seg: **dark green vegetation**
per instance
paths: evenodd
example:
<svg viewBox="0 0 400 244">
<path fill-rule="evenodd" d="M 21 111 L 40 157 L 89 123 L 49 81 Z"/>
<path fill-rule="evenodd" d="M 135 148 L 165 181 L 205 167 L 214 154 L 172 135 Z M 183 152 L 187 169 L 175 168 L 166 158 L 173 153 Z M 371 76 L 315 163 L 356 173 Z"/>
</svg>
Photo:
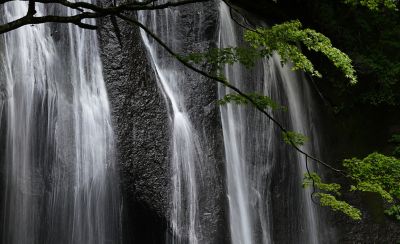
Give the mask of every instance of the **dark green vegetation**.
<svg viewBox="0 0 400 244">
<path fill-rule="evenodd" d="M 341 191 L 357 192 L 355 191 L 375 193 L 381 197 L 385 202 L 385 213 L 400 222 L 400 159 L 391 156 L 387 156 L 377 153 L 373 153 L 362 159 L 354 158 L 344 160 L 343 165 L 348 176 L 351 180 L 352 184 L 348 189 L 344 189 L 340 184 L 334 183 L 323 183 L 320 177 L 315 173 L 306 174 L 304 178 L 303 187 L 309 187 L 313 186 L 320 191 L 313 195 L 319 199 L 321 205 L 330 207 L 335 211 L 340 211 L 347 215 L 354 220 L 361 220 L 361 211 L 344 201 L 336 199 L 341 196 Z"/>
<path fill-rule="evenodd" d="M 299 4 L 304 4 L 303 8 L 307 9 L 308 14 L 291 13 L 302 21 L 306 25 L 323 33 L 330 38 L 333 44 L 347 54 L 353 61 L 360 82 L 355 86 L 348 86 L 346 81 L 324 64 L 326 61 L 321 57 L 317 57 L 313 60 L 323 73 L 330 73 L 323 79 L 329 82 L 330 97 L 337 110 L 350 110 L 360 104 L 376 106 L 400 106 L 400 95 L 398 91 L 400 87 L 400 15 L 396 8 L 396 1 L 346 1 L 354 4 L 346 4 L 341 1 L 320 0 L 322 1 L 289 1 Z M 360 3 L 369 7 L 363 7 Z"/>
<path fill-rule="evenodd" d="M 264 17 L 272 24 L 281 23 L 287 21 L 298 20 L 306 27 L 322 33 L 329 38 L 333 45 L 345 53 L 351 58 L 358 77 L 361 82 L 354 86 L 349 86 L 348 82 L 340 73 L 335 71 L 327 64 L 329 60 L 322 56 L 310 53 L 307 49 L 303 49 L 318 70 L 324 75 L 323 79 L 326 84 L 320 86 L 338 112 L 347 112 L 361 104 L 375 106 L 398 106 L 400 102 L 400 94 L 396 92 L 400 87 L 400 15 L 398 9 L 399 4 L 397 0 L 352 0 L 332 1 L 328 0 L 310 1 L 297 0 L 259 1 L 255 5 L 242 0 L 234 0 L 232 2 Z"/>
</svg>

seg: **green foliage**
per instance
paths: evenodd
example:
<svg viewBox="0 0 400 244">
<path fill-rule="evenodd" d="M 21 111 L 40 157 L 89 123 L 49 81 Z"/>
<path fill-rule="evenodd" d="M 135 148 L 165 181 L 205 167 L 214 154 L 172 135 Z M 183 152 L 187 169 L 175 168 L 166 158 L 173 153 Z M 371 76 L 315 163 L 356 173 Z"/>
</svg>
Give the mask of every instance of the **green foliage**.
<svg viewBox="0 0 400 244">
<path fill-rule="evenodd" d="M 321 77 L 321 75 L 314 67 L 310 60 L 304 55 L 298 44 L 302 44 L 309 50 L 321 53 L 326 56 L 329 60 L 333 62 L 334 66 L 343 72 L 345 76 L 349 79 L 351 83 L 356 83 L 357 80 L 354 69 L 351 63 L 351 59 L 344 53 L 332 46 L 331 41 L 324 35 L 308 28 L 303 29 L 302 24 L 297 20 L 275 25 L 270 28 L 259 28 L 255 31 L 245 31 L 245 39 L 253 48 L 260 49 L 263 56 L 271 56 L 275 50 L 281 57 L 284 62 L 292 61 L 294 66 L 293 69 L 298 70 L 302 70 L 316 76 Z"/>
<path fill-rule="evenodd" d="M 345 201 L 337 200 L 336 197 L 330 194 L 322 193 L 317 193 L 315 194 L 319 199 L 319 203 L 320 201 L 321 206 L 325 206 L 329 207 L 334 211 L 339 211 L 345 214 L 354 220 L 361 220 L 362 215 L 360 210 L 352 206 L 346 202 Z"/>
<path fill-rule="evenodd" d="M 391 203 L 390 207 L 385 212 L 393 216 L 399 215 L 396 211 L 398 210 L 398 203 L 400 199 L 400 160 L 394 157 L 390 157 L 377 153 L 373 153 L 361 160 L 356 158 L 345 160 L 343 164 L 347 169 L 349 174 L 355 183 L 351 188 L 350 191 L 359 191 L 374 192 L 380 195 L 387 203 Z M 399 138 L 395 137 L 395 141 Z"/>
<path fill-rule="evenodd" d="M 373 153 L 361 160 L 356 158 L 344 160 L 343 165 L 346 168 L 348 176 L 354 181 L 348 192 L 360 191 L 358 192 L 373 192 L 379 194 L 386 202 L 387 209 L 385 211 L 386 214 L 400 221 L 400 160 L 396 158 L 387 156 L 377 153 Z M 359 220 L 361 217 L 361 211 L 344 201 L 338 199 L 333 195 L 340 196 L 341 185 L 334 183 L 324 183 L 316 173 L 305 174 L 303 182 L 303 187 L 313 186 L 320 191 L 314 194 L 318 198 L 322 206 L 328 206 L 334 211 L 339 211 L 347 215 L 354 220 Z M 392 140 L 398 141 L 400 137 L 395 135 Z"/>
<path fill-rule="evenodd" d="M 248 93 L 247 96 L 251 98 L 257 105 L 259 108 L 264 109 L 270 108 L 273 110 L 286 110 L 286 108 L 274 102 L 270 97 L 262 95 L 255 93 Z M 218 104 L 221 105 L 225 105 L 229 103 L 232 103 L 240 105 L 247 105 L 251 102 L 244 97 L 239 94 L 226 94 L 222 99 L 218 100 Z"/>
<path fill-rule="evenodd" d="M 374 11 L 379 11 L 386 8 L 390 10 L 398 11 L 398 7 L 397 6 L 399 2 L 398 0 L 345 0 L 344 2 L 348 4 L 350 4 L 354 6 L 360 5 L 366 7 L 371 10 Z"/>
<path fill-rule="evenodd" d="M 291 145 L 296 146 L 300 146 L 304 144 L 308 139 L 305 135 L 292 131 L 288 131 L 286 132 L 282 132 L 283 139 L 285 143 Z"/>
<path fill-rule="evenodd" d="M 341 107 L 342 112 L 358 109 L 360 105 L 387 106 L 396 106 L 400 105 L 400 56 L 400 16 L 398 11 L 392 11 L 380 4 L 381 11 L 370 11 L 367 7 L 362 7 L 359 0 L 353 0 L 355 8 L 343 3 L 345 1 L 319 0 L 321 1 L 301 2 L 307 15 L 301 13 L 296 17 L 309 27 L 318 30 L 323 30 L 323 34 L 329 37 L 336 47 L 349 55 L 357 72 L 358 79 L 363 82 L 358 82 L 356 86 L 349 87 L 347 79 L 343 79 L 340 73 L 333 72 L 329 63 L 317 56 L 312 56 L 312 61 L 322 73 L 330 73 L 323 78 L 333 85 L 324 91 L 336 106 Z M 376 0 L 374 1 L 384 3 L 384 0 Z"/>
<path fill-rule="evenodd" d="M 350 188 L 350 191 L 354 191 L 371 192 L 377 193 L 384 199 L 388 202 L 393 202 L 393 197 L 378 184 L 371 183 L 367 182 L 361 182 L 356 185 L 357 186 L 352 185 Z"/>
<path fill-rule="evenodd" d="M 341 195 L 340 191 L 341 189 L 341 185 L 334 183 L 326 183 L 322 182 L 321 178 L 315 173 L 313 172 L 309 174 L 305 173 L 303 181 L 303 186 L 304 188 L 312 186 L 321 191 L 314 194 L 314 196 L 318 198 L 320 205 L 326 207 L 330 207 L 334 211 L 338 211 L 343 213 L 348 216 L 354 220 L 361 220 L 361 214 L 360 210 L 352 206 L 346 202 L 338 199 L 333 195 L 339 196 Z"/>
<path fill-rule="evenodd" d="M 316 173 L 313 172 L 309 174 L 307 172 L 304 176 L 303 182 L 303 186 L 304 188 L 315 185 L 316 188 L 326 192 L 330 192 L 334 194 L 339 196 L 341 195 L 340 191 L 342 186 L 336 183 L 323 183 L 321 179 Z"/>
<path fill-rule="evenodd" d="M 400 134 L 394 134 L 389 141 L 389 142 L 394 144 L 395 146 L 392 153 L 394 157 L 400 158 Z"/>
<path fill-rule="evenodd" d="M 375 192 L 381 195 L 384 199 L 388 200 L 387 193 L 391 195 L 391 198 L 400 198 L 400 160 L 396 158 L 387 156 L 377 153 L 373 153 L 361 160 L 356 158 L 345 160 L 343 163 L 351 177 L 356 183 L 354 187 L 358 190 Z"/>
<path fill-rule="evenodd" d="M 250 68 L 254 66 L 255 62 L 261 58 L 261 55 L 259 51 L 253 48 L 249 47 L 230 47 L 226 48 L 211 48 L 208 52 L 202 53 L 192 53 L 185 57 L 184 58 L 185 61 L 190 61 L 194 63 L 199 64 L 205 62 L 211 65 L 215 70 L 219 70 L 223 68 L 225 64 L 231 65 L 235 63 L 239 63 L 243 64 L 246 68 Z"/>
<path fill-rule="evenodd" d="M 311 62 L 303 53 L 299 45 L 302 44 L 309 50 L 321 53 L 325 56 L 349 79 L 351 83 L 356 83 L 357 80 L 354 69 L 351 63 L 351 59 L 344 53 L 332 46 L 331 41 L 324 35 L 308 28 L 304 29 L 299 20 L 281 23 L 270 28 L 259 28 L 255 31 L 246 31 L 244 37 L 247 43 L 247 47 L 241 47 L 215 48 L 203 53 L 193 53 L 185 57 L 184 60 L 199 64 L 204 62 L 210 64 L 216 71 L 222 69 L 225 64 L 231 65 L 235 63 L 243 64 L 247 68 L 252 67 L 260 58 L 269 57 L 276 51 L 282 58 L 282 63 L 293 62 L 293 70 L 301 70 L 309 73 L 314 76 L 321 77 L 321 74 L 316 70 Z"/>
<path fill-rule="evenodd" d="M 400 205 L 394 205 L 392 206 L 386 210 L 385 209 L 385 213 L 389 216 L 390 216 L 394 218 L 398 221 L 400 221 Z"/>
</svg>

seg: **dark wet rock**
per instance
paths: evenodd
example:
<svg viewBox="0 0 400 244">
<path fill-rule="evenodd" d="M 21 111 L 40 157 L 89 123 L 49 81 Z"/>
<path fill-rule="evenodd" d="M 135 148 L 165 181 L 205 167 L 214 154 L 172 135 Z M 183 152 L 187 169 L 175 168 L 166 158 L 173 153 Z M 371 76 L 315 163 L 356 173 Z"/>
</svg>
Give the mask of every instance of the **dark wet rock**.
<svg viewBox="0 0 400 244">
<path fill-rule="evenodd" d="M 139 30 L 120 22 L 113 21 L 108 17 L 99 22 L 101 28 L 99 32 L 105 79 L 111 106 L 116 137 L 117 157 L 120 167 L 124 201 L 125 229 L 125 243 L 130 243 L 139 240 L 143 243 L 162 243 L 168 227 L 171 186 L 170 163 L 170 130 L 167 104 L 156 82 L 155 75 L 140 36 Z M 187 80 L 182 90 L 185 97 L 185 105 L 193 125 L 199 136 L 206 157 L 199 192 L 201 239 L 206 243 L 223 243 L 226 237 L 227 231 L 225 211 L 226 207 L 224 158 L 223 151 L 223 139 L 218 107 L 215 102 L 217 98 L 217 84 L 185 69 Z M 216 45 L 218 9 L 215 2 L 202 7 L 185 6 L 181 8 L 179 19 L 178 38 L 183 41 L 183 52 L 195 52 L 205 50 Z M 128 228 L 135 233 L 130 234 Z M 133 235 L 137 237 L 126 238 Z"/>
<path fill-rule="evenodd" d="M 106 85 L 111 106 L 117 151 L 117 159 L 120 169 L 124 203 L 123 209 L 124 221 L 126 233 L 124 237 L 134 238 L 143 241 L 149 241 L 155 236 L 161 238 L 168 212 L 168 197 L 170 186 L 170 178 L 168 166 L 169 132 L 167 110 L 164 99 L 158 88 L 154 74 L 148 61 L 146 51 L 141 41 L 139 30 L 131 27 L 124 23 L 113 21 L 109 18 L 100 20 L 101 29 L 99 33 Z M 149 229 L 156 232 L 151 235 Z M 134 240 L 127 239 L 126 244 Z M 159 243 L 155 239 L 153 243 Z"/>
</svg>

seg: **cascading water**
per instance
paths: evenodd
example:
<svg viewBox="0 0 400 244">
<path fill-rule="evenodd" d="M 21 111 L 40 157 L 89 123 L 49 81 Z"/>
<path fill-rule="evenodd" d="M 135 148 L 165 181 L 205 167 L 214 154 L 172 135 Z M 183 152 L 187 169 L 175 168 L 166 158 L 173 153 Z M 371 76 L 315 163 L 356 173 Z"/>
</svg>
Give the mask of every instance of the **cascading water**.
<svg viewBox="0 0 400 244">
<path fill-rule="evenodd" d="M 120 243 L 119 197 L 113 154 L 114 149 L 109 107 L 100 62 L 96 33 L 70 25 L 66 29 L 54 24 L 23 27 L 0 37 L 0 133 L 0 160 L 3 166 L 1 187 L 5 190 L 2 201 L 2 243 L 75 243 L 79 244 Z M 324 237 L 322 233 L 324 226 L 310 198 L 310 191 L 301 189 L 301 180 L 306 171 L 304 157 L 282 143 L 281 134 L 267 118 L 251 108 L 229 104 L 220 109 L 225 151 L 231 242 L 237 244 L 268 243 L 321 243 Z M 172 243 L 213 243 L 204 237 L 202 232 L 206 227 L 201 220 L 212 214 L 202 209 L 201 200 L 208 199 L 202 194 L 211 194 L 203 189 L 204 181 L 203 168 L 206 158 L 201 141 L 185 105 L 186 95 L 184 89 L 189 74 L 142 31 L 142 36 L 164 97 L 168 105 L 171 128 L 171 166 L 172 184 L 170 221 L 172 233 Z M 225 67 L 225 75 L 232 84 L 247 92 L 257 91 L 269 96 L 279 103 L 288 107 L 288 111 L 271 111 L 286 127 L 310 137 L 314 145 L 305 145 L 303 150 L 319 156 L 318 129 L 315 120 L 313 98 L 307 82 L 302 75 L 291 71 L 290 65 L 281 66 L 279 57 L 275 54 L 271 59 L 261 61 L 250 72 L 237 65 Z M 182 33 L 178 31 L 178 19 L 187 14 L 175 8 L 156 11 L 138 13 L 139 20 L 151 29 L 177 52 L 182 51 Z M 241 32 L 232 21 L 228 7 L 222 2 L 220 6 L 219 47 L 236 46 L 241 44 Z M 26 14 L 27 4 L 22 1 L 5 4 L 0 21 L 8 22 Z M 73 11 L 37 4 L 38 15 L 51 14 L 71 15 Z M 200 21 L 193 21 L 196 25 L 203 21 L 200 7 L 196 12 Z M 219 97 L 230 92 L 223 87 L 219 87 Z M 192 26 L 190 32 L 202 29 Z M 205 34 L 198 32 L 199 39 Z"/>
<path fill-rule="evenodd" d="M 113 163 L 114 149 L 109 106 L 102 73 L 102 67 L 99 55 L 96 32 L 84 30 L 72 25 L 45 24 L 23 27 L 1 36 L 0 83 L 5 90 L 0 110 L 3 152 L 1 157 L 4 167 L 3 172 L 2 225 L 2 243 L 8 244 L 49 243 L 70 243 L 85 244 L 120 243 L 119 198 L 118 183 Z M 6 3 L 1 12 L 1 22 L 8 22 L 27 14 L 27 2 L 17 2 Z M 74 11 L 37 4 L 37 16 L 48 14 L 72 15 Z"/>
<path fill-rule="evenodd" d="M 226 160 L 231 242 L 237 244 L 266 243 L 321 243 L 323 224 L 319 217 L 310 197 L 310 191 L 301 188 L 301 181 L 306 170 L 305 163 L 305 158 L 283 143 L 281 134 L 267 118 L 253 109 L 235 105 L 229 104 L 221 108 L 221 114 L 224 138 Z M 306 79 L 299 74 L 292 71 L 289 65 L 281 66 L 279 56 L 275 55 L 268 60 L 264 60 L 250 70 L 243 69 L 238 65 L 226 66 L 224 71 L 227 79 L 237 87 L 246 92 L 257 92 L 267 95 L 277 102 L 288 107 L 288 111 L 269 111 L 288 128 L 312 138 L 313 146 L 305 145 L 303 149 L 315 155 L 319 154 L 319 147 L 317 131 L 313 111 L 314 107 L 312 95 Z M 221 2 L 220 9 L 220 24 L 219 39 L 220 47 L 239 46 L 242 41 L 240 29 L 236 29 L 228 8 L 225 3 Z M 222 86 L 218 89 L 221 98 L 230 91 Z"/>
<path fill-rule="evenodd" d="M 181 90 L 182 84 L 186 81 L 186 77 L 177 61 L 167 55 L 164 50 L 146 36 L 148 35 L 142 31 L 142 37 L 146 47 L 148 49 L 155 73 L 156 73 L 160 88 L 169 106 L 169 115 L 171 123 L 171 165 L 173 189 L 172 188 L 171 224 L 173 235 L 171 243 L 199 243 L 200 236 L 198 187 L 198 177 L 201 172 L 201 168 L 203 157 L 202 149 L 197 134 L 192 125 L 185 107 L 184 97 Z M 176 17 L 179 12 L 172 9 L 166 9 L 161 11 L 145 12 L 139 12 L 139 20 L 147 26 L 160 37 L 172 48 L 176 50 L 179 48 L 179 42 L 176 38 Z"/>
<path fill-rule="evenodd" d="M 239 132 L 243 130 L 245 116 L 243 108 L 229 104 L 221 110 L 221 117 L 223 128 L 226 161 L 228 193 L 230 225 L 232 243 L 244 244 L 245 243 L 253 243 L 252 227 L 253 223 L 251 219 L 250 206 L 250 180 L 246 171 L 246 165 L 244 161 L 245 157 L 245 137 Z M 235 32 L 234 25 L 230 17 L 229 9 L 225 3 L 221 2 L 220 11 L 220 31 L 219 40 L 221 47 L 238 46 L 237 39 Z M 227 79 L 231 82 L 235 82 L 235 85 L 243 79 L 240 65 L 228 66 L 227 64 L 224 71 Z M 227 94 L 227 90 L 222 87 L 219 90 L 220 98 Z"/>
</svg>

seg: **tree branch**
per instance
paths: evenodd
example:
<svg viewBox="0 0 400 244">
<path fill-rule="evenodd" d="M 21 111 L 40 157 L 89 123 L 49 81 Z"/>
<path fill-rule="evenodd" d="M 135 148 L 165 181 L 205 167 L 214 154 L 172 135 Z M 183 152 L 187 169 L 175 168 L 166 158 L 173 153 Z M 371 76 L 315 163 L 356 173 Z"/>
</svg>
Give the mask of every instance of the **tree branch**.
<svg viewBox="0 0 400 244">
<path fill-rule="evenodd" d="M 111 7 L 102 7 L 86 2 L 71 2 L 67 0 L 29 0 L 28 14 L 20 19 L 1 25 L 0 26 L 0 34 L 10 31 L 29 24 L 38 24 L 50 22 L 61 23 L 71 23 L 86 29 L 96 29 L 96 26 L 81 22 L 85 19 L 99 18 L 111 15 L 117 16 L 131 25 L 138 26 L 150 36 L 170 54 L 186 67 L 213 81 L 220 83 L 234 91 L 244 98 L 278 127 L 282 132 L 287 133 L 288 131 L 284 126 L 258 104 L 252 98 L 224 79 L 220 77 L 214 76 L 204 71 L 197 68 L 185 60 L 171 49 L 159 38 L 141 23 L 134 19 L 130 18 L 123 14 L 125 12 L 130 12 L 142 10 L 156 10 L 202 2 L 214 1 L 212 0 L 185 0 L 177 2 L 168 2 L 158 5 L 154 3 L 158 0 L 150 0 L 143 2 L 133 2 Z M 82 13 L 70 16 L 50 16 L 34 17 L 35 11 L 35 2 L 44 3 L 53 3 L 60 4 L 67 7 L 81 11 Z M 345 175 L 342 170 L 337 169 L 317 158 L 305 152 L 293 143 L 290 143 L 292 147 L 300 153 L 335 172 Z M 16 0 L 0 0 L 0 4 L 14 1 Z M 91 10 L 93 12 L 85 12 L 83 9 Z"/>
<path fill-rule="evenodd" d="M 82 23 L 82 20 L 103 17 L 105 16 L 105 14 L 91 13 L 82 13 L 77 15 L 69 16 L 48 16 L 38 17 L 28 16 L 28 15 L 0 26 L 0 34 L 11 31 L 26 25 L 35 24 L 47 23 L 51 22 L 58 23 L 71 23 L 76 25 L 82 28 L 89 29 L 96 29 L 97 27 L 93 25 Z"/>
<path fill-rule="evenodd" d="M 117 15 L 126 12 L 133 12 L 141 10 L 148 10 L 146 11 L 156 10 L 202 2 L 212 1 L 214 0 L 185 0 L 177 2 L 168 2 L 157 5 L 149 5 L 156 2 L 158 0 L 150 0 L 143 2 L 133 2 L 111 7 L 101 7 L 97 5 L 85 2 L 71 2 L 67 0 L 26 0 L 28 3 L 28 12 L 26 16 L 2 25 L 0 25 L 0 34 L 11 31 L 26 25 L 34 24 L 38 24 L 50 22 L 63 23 L 71 23 L 86 29 L 96 29 L 96 26 L 81 22 L 85 19 L 90 19 L 99 18 L 111 15 Z M 59 4 L 72 9 L 76 9 L 82 13 L 70 16 L 56 16 L 50 15 L 38 17 L 34 17 L 35 11 L 35 2 L 46 4 L 54 3 Z M 0 0 L 0 4 L 16 1 L 17 0 Z M 91 12 L 86 12 L 85 9 Z"/>
<path fill-rule="evenodd" d="M 160 38 L 144 25 L 138 21 L 121 14 L 117 14 L 118 17 L 124 20 L 128 23 L 132 25 L 140 27 L 144 31 L 150 36 L 173 57 L 177 59 L 181 64 L 195 72 L 213 81 L 220 83 L 234 91 L 240 95 L 244 98 L 250 103 L 259 111 L 263 114 L 279 128 L 282 132 L 287 133 L 288 131 L 284 126 L 265 110 L 255 101 L 251 97 L 244 93 L 239 89 L 224 79 L 220 77 L 214 76 L 204 71 L 197 68 L 188 62 L 183 58 L 172 50 L 169 46 L 164 43 Z M 289 144 L 297 151 L 307 157 L 335 172 L 348 177 L 342 170 L 335 168 L 329 164 L 309 154 L 301 149 L 293 143 Z"/>
<path fill-rule="evenodd" d="M 35 0 L 29 0 L 28 7 L 27 17 L 28 16 L 34 16 L 36 13 L 35 4 Z"/>
</svg>

